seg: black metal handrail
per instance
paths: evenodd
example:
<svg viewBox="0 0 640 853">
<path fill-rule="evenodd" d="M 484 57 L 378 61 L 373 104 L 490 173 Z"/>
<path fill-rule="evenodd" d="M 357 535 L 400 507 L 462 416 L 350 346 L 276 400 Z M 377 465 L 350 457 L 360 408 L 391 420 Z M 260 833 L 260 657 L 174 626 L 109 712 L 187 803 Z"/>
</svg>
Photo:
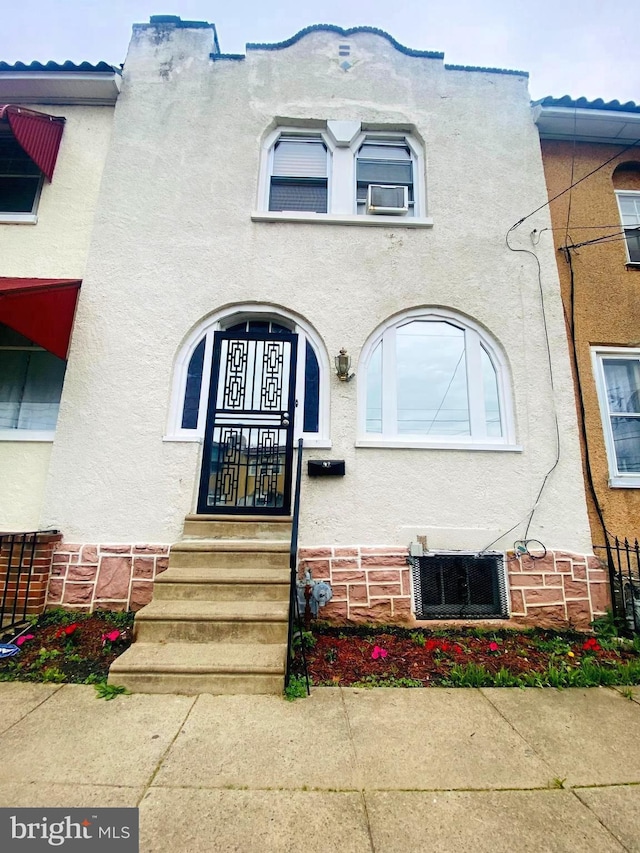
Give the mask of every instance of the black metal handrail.
<svg viewBox="0 0 640 853">
<path fill-rule="evenodd" d="M 300 634 L 300 647 L 307 694 L 310 695 L 310 686 L 304 644 L 303 629 L 298 598 L 297 579 L 297 565 L 300 498 L 302 475 L 302 461 L 303 439 L 299 438 L 297 452 L 296 478 L 293 507 L 292 529 L 290 553 L 290 591 L 287 650 L 285 678 L 285 689 L 290 682 L 293 650 L 293 642 L 295 630 L 294 621 Z"/>
<path fill-rule="evenodd" d="M 617 537 L 607 537 L 605 546 L 594 546 L 594 551 L 605 551 L 610 580 L 612 609 L 614 617 L 630 632 L 640 633 L 640 545 L 637 538 L 632 543 L 625 537 L 623 541 Z"/>
<path fill-rule="evenodd" d="M 0 577 L 4 576 L 2 595 L 0 603 L 0 632 L 4 633 L 27 622 L 27 612 L 29 604 L 29 594 L 33 571 L 34 559 L 37 546 L 38 536 L 42 531 L 0 534 Z M 22 604 L 18 603 L 21 597 L 23 599 Z"/>
</svg>

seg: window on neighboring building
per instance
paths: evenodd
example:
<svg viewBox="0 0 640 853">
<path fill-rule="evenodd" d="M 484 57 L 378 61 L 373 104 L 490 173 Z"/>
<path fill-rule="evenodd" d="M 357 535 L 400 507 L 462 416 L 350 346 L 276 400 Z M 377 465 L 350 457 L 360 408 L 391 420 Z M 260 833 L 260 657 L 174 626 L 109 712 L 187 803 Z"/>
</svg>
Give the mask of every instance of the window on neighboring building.
<svg viewBox="0 0 640 853">
<path fill-rule="evenodd" d="M 511 421 L 506 370 L 496 347 L 471 323 L 447 312 L 422 312 L 416 311 L 388 324 L 372 338 L 363 352 L 365 375 L 361 439 L 403 444 L 506 444 L 511 440 Z"/>
<path fill-rule="evenodd" d="M 640 264 L 640 192 L 623 192 L 619 191 L 616 193 L 618 201 L 622 223 L 625 235 L 628 259 L 629 263 L 635 263 Z"/>
<path fill-rule="evenodd" d="M 359 149 L 356 158 L 357 213 L 364 214 L 370 212 L 370 205 L 378 206 L 386 212 L 403 209 L 413 215 L 414 196 L 413 160 L 411 151 L 404 138 L 367 137 Z M 370 187 L 379 188 L 374 195 Z"/>
<path fill-rule="evenodd" d="M 49 432 L 55 430 L 63 384 L 66 362 L 4 325 L 0 324 L 0 430 L 33 430 Z"/>
<path fill-rule="evenodd" d="M 269 211 L 305 211 L 319 213 L 327 213 L 328 185 L 327 148 L 320 137 L 299 137 L 281 135 L 273 148 L 270 181 Z"/>
<path fill-rule="evenodd" d="M 0 214 L 35 214 L 43 180 L 43 175 L 39 168 L 22 148 L 8 128 L 3 128 L 0 121 Z"/>
<path fill-rule="evenodd" d="M 640 486 L 640 350 L 632 350 L 604 348 L 594 351 L 596 363 L 596 377 L 610 471 L 610 484 L 614 486 Z"/>
<path fill-rule="evenodd" d="M 630 264 L 640 264 L 640 162 L 630 161 L 618 164 L 614 171 L 612 178 L 616 194 L 622 224 L 624 232 L 627 254 L 627 259 Z"/>
</svg>

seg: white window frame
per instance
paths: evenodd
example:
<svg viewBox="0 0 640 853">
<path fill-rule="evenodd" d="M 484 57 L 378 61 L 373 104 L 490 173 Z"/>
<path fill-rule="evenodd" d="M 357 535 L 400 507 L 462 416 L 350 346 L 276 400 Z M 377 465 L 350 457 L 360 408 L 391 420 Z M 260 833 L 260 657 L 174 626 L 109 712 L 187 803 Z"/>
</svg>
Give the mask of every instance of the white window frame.
<svg viewBox="0 0 640 853">
<path fill-rule="evenodd" d="M 419 219 L 426 214 L 426 200 L 424 190 L 424 178 L 425 172 L 424 155 L 422 147 L 411 133 L 371 131 L 363 131 L 356 139 L 351 147 L 353 159 L 353 198 L 354 212 L 357 213 L 357 164 L 358 154 L 363 145 L 369 140 L 376 141 L 391 140 L 397 143 L 405 143 L 411 153 L 413 185 L 413 215 L 393 216 L 388 218 L 396 219 L 402 224 L 410 224 L 412 219 Z M 376 219 L 379 214 L 369 214 L 365 213 L 358 213 L 358 216 Z"/>
<path fill-rule="evenodd" d="M 369 338 L 362 349 L 358 366 L 358 438 L 355 446 L 491 451 L 521 451 L 522 447 L 515 444 L 515 424 L 511 388 L 510 373 L 506 359 L 500 348 L 477 323 L 450 310 L 423 308 L 407 311 L 389 318 Z M 397 433 L 395 383 L 395 353 L 394 346 L 395 330 L 413 320 L 448 322 L 465 331 L 465 342 L 471 424 L 478 424 L 471 435 L 452 438 L 447 436 L 431 436 L 427 438 Z M 478 408 L 484 409 L 484 402 L 474 391 L 481 387 L 481 366 L 480 362 L 481 344 L 489 356 L 496 372 L 502 431 L 502 436 L 492 437 L 486 435 L 478 415 Z M 367 374 L 370 360 L 380 341 L 384 341 L 382 367 L 383 389 L 386 381 L 387 392 L 383 391 L 382 409 L 383 433 L 366 432 Z"/>
<path fill-rule="evenodd" d="M 609 358 L 623 358 L 640 361 L 640 349 L 625 347 L 593 347 L 591 351 L 593 368 L 600 411 L 609 470 L 609 487 L 614 488 L 640 488 L 640 473 L 621 472 L 618 470 L 617 459 L 608 403 L 608 395 L 604 370 L 604 359 Z"/>
<path fill-rule="evenodd" d="M 326 348 L 316 331 L 303 319 L 279 307 L 268 305 L 239 304 L 210 315 L 193 328 L 181 346 L 175 360 L 166 434 L 162 440 L 169 442 L 202 442 L 204 437 L 210 386 L 214 333 L 244 321 L 254 319 L 271 320 L 289 327 L 298 337 L 296 376 L 296 415 L 294 425 L 294 441 L 303 438 L 304 447 L 331 448 L 330 431 L 330 364 Z M 205 348 L 197 427 L 193 429 L 182 429 L 182 419 L 189 363 L 193 353 L 204 336 Z M 306 342 L 312 347 L 318 361 L 319 371 L 319 413 L 318 432 L 310 433 L 303 432 Z"/>
<path fill-rule="evenodd" d="M 258 187 L 258 208 L 268 213 L 283 216 L 298 214 L 311 219 L 326 215 L 307 211 L 269 211 L 270 192 L 275 148 L 281 137 L 292 138 L 298 137 L 302 140 L 317 139 L 323 142 L 327 150 L 327 210 L 331 211 L 332 165 L 335 147 L 327 133 L 316 128 L 306 128 L 283 126 L 271 132 L 265 139 L 261 148 L 260 167 L 260 177 Z"/>
<path fill-rule="evenodd" d="M 301 127 L 284 124 L 271 131 L 265 138 L 261 147 L 256 210 L 251 213 L 251 220 L 258 222 L 298 222 L 394 228 L 431 228 L 434 220 L 426 215 L 425 158 L 423 147 L 411 131 L 391 131 L 360 129 L 349 144 L 336 144 L 325 124 L 314 122 L 312 126 Z M 364 141 L 377 138 L 405 141 L 412 155 L 414 203 L 412 215 L 386 215 L 358 213 L 357 208 L 356 175 L 356 157 Z M 269 197 L 275 145 L 282 136 L 306 138 L 317 137 L 325 143 L 328 155 L 327 182 L 327 213 L 316 213 L 305 211 L 269 211 Z"/>
<path fill-rule="evenodd" d="M 630 257 L 626 236 L 627 227 L 625 227 L 623 220 L 623 215 L 620 202 L 622 196 L 633 197 L 640 203 L 640 191 L 626 190 L 616 190 L 615 193 L 619 211 L 621 226 L 625 236 L 624 244 L 627 260 L 627 264 L 633 266 L 640 266 L 640 261 L 632 261 Z M 640 217 L 638 224 L 640 227 Z M 636 232 L 640 235 L 640 231 Z"/>
<path fill-rule="evenodd" d="M 53 443 L 55 437 L 56 429 L 50 430 L 44 430 L 19 428 L 13 429 L 0 429 L 0 441 Z M 35 345 L 30 347 L 17 345 L 13 346 L 0 346 L 0 351 L 13 351 L 46 352 L 45 348 Z"/>
<path fill-rule="evenodd" d="M 36 224 L 38 219 L 37 214 L 44 181 L 44 175 L 40 169 L 40 175 L 33 201 L 31 212 L 18 212 L 8 211 L 0 212 L 0 224 Z M 0 122 L 0 136 L 15 138 L 14 133 L 9 129 L 5 129 Z"/>
</svg>

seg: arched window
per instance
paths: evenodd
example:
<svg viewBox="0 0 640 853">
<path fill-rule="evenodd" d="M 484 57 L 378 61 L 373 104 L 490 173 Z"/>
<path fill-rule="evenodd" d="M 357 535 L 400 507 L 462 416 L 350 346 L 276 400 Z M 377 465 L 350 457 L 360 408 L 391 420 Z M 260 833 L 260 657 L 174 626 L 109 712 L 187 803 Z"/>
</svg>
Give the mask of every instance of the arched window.
<svg viewBox="0 0 640 853">
<path fill-rule="evenodd" d="M 329 362 L 324 346 L 310 326 L 300 319 L 279 310 L 256 306 L 238 306 L 221 314 L 210 317 L 193 330 L 178 355 L 174 375 L 171 409 L 166 440 L 197 441 L 204 435 L 213 353 L 213 336 L 215 331 L 294 332 L 298 338 L 298 351 L 296 381 L 296 404 L 295 437 L 304 437 L 306 446 L 329 447 L 329 392 L 328 388 Z"/>
<path fill-rule="evenodd" d="M 386 322 L 369 340 L 363 350 L 359 374 L 366 379 L 360 383 L 360 416 L 359 445 L 378 445 L 491 448 L 513 444 L 513 420 L 506 364 L 498 348 L 476 324 L 449 311 L 415 310 Z"/>
</svg>

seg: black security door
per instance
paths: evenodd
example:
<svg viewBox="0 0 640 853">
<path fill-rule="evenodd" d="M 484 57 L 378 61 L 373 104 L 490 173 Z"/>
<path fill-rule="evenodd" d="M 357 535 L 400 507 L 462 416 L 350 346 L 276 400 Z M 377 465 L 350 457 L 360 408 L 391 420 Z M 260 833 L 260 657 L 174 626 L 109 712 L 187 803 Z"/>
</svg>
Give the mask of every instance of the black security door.
<svg viewBox="0 0 640 853">
<path fill-rule="evenodd" d="M 198 513 L 215 513 L 288 515 L 290 511 L 297 342 L 297 336 L 284 330 L 276 332 L 233 331 L 215 332 L 211 381 L 198 505 Z"/>
</svg>

